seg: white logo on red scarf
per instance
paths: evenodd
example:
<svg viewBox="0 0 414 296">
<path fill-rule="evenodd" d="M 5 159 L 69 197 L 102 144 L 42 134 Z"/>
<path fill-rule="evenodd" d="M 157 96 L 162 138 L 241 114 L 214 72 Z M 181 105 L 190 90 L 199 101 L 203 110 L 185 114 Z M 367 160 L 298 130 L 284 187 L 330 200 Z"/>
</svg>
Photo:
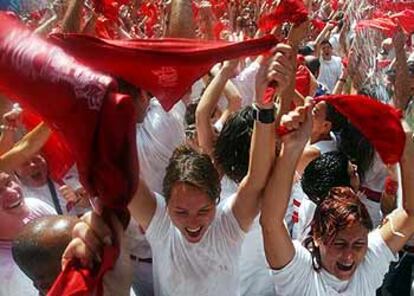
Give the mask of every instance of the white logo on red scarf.
<svg viewBox="0 0 414 296">
<path fill-rule="evenodd" d="M 158 70 L 155 70 L 151 72 L 158 78 L 158 85 L 162 87 L 174 87 L 177 85 L 178 81 L 178 75 L 176 69 L 172 67 L 162 67 Z"/>
<path fill-rule="evenodd" d="M 74 58 L 66 54 L 63 50 L 56 46 L 52 46 L 38 38 L 29 32 L 20 30 L 14 30 L 7 35 L 0 46 L 3 50 L 2 58 L 8 62 L 10 66 L 18 70 L 23 74 L 35 80 L 40 78 L 54 83 L 65 82 L 70 84 L 77 98 L 86 99 L 89 109 L 98 111 L 101 107 L 108 87 L 112 80 L 111 77 L 92 71 L 91 69 L 78 63 Z"/>
</svg>

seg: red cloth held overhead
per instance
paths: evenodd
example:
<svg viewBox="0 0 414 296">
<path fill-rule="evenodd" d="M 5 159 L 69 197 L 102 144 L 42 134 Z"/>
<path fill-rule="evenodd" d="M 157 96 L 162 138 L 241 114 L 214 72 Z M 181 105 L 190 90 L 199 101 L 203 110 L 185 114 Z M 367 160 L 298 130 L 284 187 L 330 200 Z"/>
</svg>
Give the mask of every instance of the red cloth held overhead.
<svg viewBox="0 0 414 296">
<path fill-rule="evenodd" d="M 273 36 L 267 36 L 262 38 L 235 43 L 231 43 L 219 41 L 206 41 L 187 39 L 176 39 L 168 38 L 160 40 L 105 40 L 78 34 L 52 34 L 50 37 L 52 41 L 83 63 L 95 69 L 123 79 L 150 92 L 157 97 L 164 109 L 169 110 L 190 88 L 193 83 L 203 75 L 217 62 L 251 55 L 257 55 L 270 49 L 277 44 L 277 39 Z"/>
<path fill-rule="evenodd" d="M 273 11 L 268 14 L 264 14 L 259 20 L 259 27 L 265 32 L 269 32 L 275 27 L 285 22 L 289 22 L 298 25 L 308 20 L 308 12 L 302 0 L 282 0 L 279 4 Z"/>
<path fill-rule="evenodd" d="M 398 24 L 397 24 L 392 20 L 388 18 L 379 18 L 375 19 L 358 21 L 356 28 L 357 31 L 361 30 L 365 28 L 372 28 L 381 30 L 384 34 L 390 37 L 394 34 L 395 34 L 398 29 Z"/>
<path fill-rule="evenodd" d="M 414 10 L 405 9 L 405 10 L 395 14 L 391 15 L 390 18 L 395 22 L 400 25 L 403 30 L 405 34 L 410 34 L 414 33 Z"/>
<path fill-rule="evenodd" d="M 405 135 L 400 121 L 402 116 L 400 111 L 388 105 L 366 96 L 358 95 L 330 95 L 328 96 L 322 96 L 315 99 L 316 102 L 325 101 L 329 103 L 335 107 L 337 111 L 347 118 L 371 143 L 379 154 L 385 164 L 393 164 L 398 163 L 402 155 L 405 143 Z"/>
<path fill-rule="evenodd" d="M 0 92 L 17 101 L 26 109 L 30 109 L 41 115 L 43 120 L 56 132 L 71 150 L 77 163 L 81 183 L 92 196 L 98 196 L 105 209 L 109 208 L 120 214 L 121 219 L 127 216 L 126 207 L 136 189 L 139 171 L 136 145 L 135 110 L 131 98 L 125 95 L 116 93 L 116 84 L 110 77 L 90 69 L 66 54 L 59 47 L 49 44 L 20 24 L 17 19 L 4 13 L 0 13 Z M 103 255 L 105 263 L 96 275 L 77 270 L 75 265 L 70 264 L 70 280 L 63 274 L 54 286 L 61 287 L 48 294 L 53 296 L 80 295 L 92 295 L 96 286 L 100 296 L 101 276 L 114 262 L 118 248 L 115 246 L 112 251 L 107 248 Z M 86 290 L 78 291 L 79 283 L 87 283 Z"/>
</svg>

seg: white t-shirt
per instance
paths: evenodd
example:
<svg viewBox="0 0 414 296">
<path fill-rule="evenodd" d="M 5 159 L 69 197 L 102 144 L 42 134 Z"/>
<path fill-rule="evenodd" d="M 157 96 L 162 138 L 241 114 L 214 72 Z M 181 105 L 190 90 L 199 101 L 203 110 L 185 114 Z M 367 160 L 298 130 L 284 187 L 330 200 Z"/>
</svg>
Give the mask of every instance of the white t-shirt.
<svg viewBox="0 0 414 296">
<path fill-rule="evenodd" d="M 194 296 L 239 295 L 239 260 L 242 242 L 245 235 L 238 223 L 230 207 L 217 207 L 216 217 L 199 243 L 189 243 L 181 233 L 173 224 L 168 214 L 164 198 L 156 193 L 157 208 L 146 232 L 146 236 L 151 246 L 153 255 L 154 289 L 156 296 L 178 295 L 183 296 Z"/>
<path fill-rule="evenodd" d="M 312 266 L 312 260 L 310 252 L 297 241 L 294 241 L 295 255 L 291 262 L 286 266 L 279 270 L 272 270 L 273 280 L 277 295 L 284 296 L 300 296 L 304 295 L 309 296 L 333 296 L 340 295 L 353 296 L 357 295 L 364 296 L 376 295 L 376 289 L 381 286 L 384 276 L 388 271 L 390 262 L 397 260 L 397 256 L 394 255 L 385 243 L 381 236 L 379 230 L 375 230 L 368 235 L 368 249 L 364 259 L 357 268 L 351 280 L 345 281 L 341 281 L 323 269 L 319 272 L 315 271 Z"/>
<path fill-rule="evenodd" d="M 51 192 L 47 184 L 37 187 L 32 187 L 21 184 L 21 187 L 23 191 L 24 196 L 25 196 L 38 199 L 44 202 L 50 206 L 54 209 L 55 209 Z M 53 182 L 56 192 L 58 199 L 59 204 L 63 214 L 67 214 L 66 206 L 67 202 L 66 201 L 61 195 L 58 190 L 59 186 L 55 183 Z"/>
<path fill-rule="evenodd" d="M 342 65 L 341 58 L 337 56 L 333 56 L 332 55 L 331 60 L 324 60 L 321 56 L 320 61 L 320 71 L 317 80 L 322 83 L 327 87 L 330 92 L 332 92 L 335 87 L 336 83 L 340 77 L 340 76 L 342 72 Z"/>
<path fill-rule="evenodd" d="M 301 242 L 307 237 L 311 229 L 311 223 L 313 219 L 316 208 L 316 204 L 311 201 L 304 192 L 303 194 L 304 196 L 297 210 L 298 211 L 296 223 L 293 224 L 292 235 L 292 239 L 297 240 Z M 300 186 L 300 190 L 302 190 Z"/>
<path fill-rule="evenodd" d="M 336 137 L 334 133 L 332 132 L 330 132 L 330 140 L 323 140 L 316 142 L 313 144 L 311 146 L 319 150 L 320 152 L 320 154 L 322 154 L 338 150 L 338 146 Z"/>
<path fill-rule="evenodd" d="M 13 259 L 11 250 L 12 244 L 10 241 L 0 241 L 0 296 L 38 296 L 39 294 L 38 290 L 34 287 L 32 282 L 20 269 Z M 26 224 L 32 220 L 44 216 L 55 215 L 56 213 L 53 208 L 52 208 L 45 203 L 35 198 L 25 198 L 25 202 L 30 210 L 30 214 L 22 221 Z"/>
<path fill-rule="evenodd" d="M 259 221 L 259 216 L 254 221 L 251 228 L 248 233 L 247 233 L 242 245 L 242 249 L 240 259 L 240 296 L 276 296 L 271 274 L 269 273 L 268 266 L 264 250 L 263 237 Z"/>
<path fill-rule="evenodd" d="M 140 176 L 146 183 L 150 190 L 160 193 L 162 192 L 162 184 L 165 173 L 165 169 L 173 152 L 179 145 L 184 143 L 185 138 L 184 127 L 184 123 L 185 105 L 180 101 L 168 112 L 165 111 L 157 100 L 154 98 L 151 99 L 148 111 L 143 123 L 137 126 L 137 145 L 140 168 Z"/>
</svg>

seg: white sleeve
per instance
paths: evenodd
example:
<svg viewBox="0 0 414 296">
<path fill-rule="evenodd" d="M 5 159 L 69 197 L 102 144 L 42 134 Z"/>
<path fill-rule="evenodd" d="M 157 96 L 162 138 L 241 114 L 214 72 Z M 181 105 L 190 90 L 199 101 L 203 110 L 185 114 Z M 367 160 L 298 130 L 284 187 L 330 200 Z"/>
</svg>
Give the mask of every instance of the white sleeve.
<svg viewBox="0 0 414 296">
<path fill-rule="evenodd" d="M 391 261 L 398 261 L 398 254 L 394 255 L 386 244 L 381 235 L 379 229 L 376 229 L 369 234 L 368 239 L 368 249 L 363 263 L 361 272 L 363 272 L 365 276 L 363 277 L 367 280 L 366 284 L 371 286 L 374 289 L 378 288 L 382 284 L 384 276 L 388 271 Z"/>
<path fill-rule="evenodd" d="M 293 241 L 295 252 L 294 258 L 286 266 L 281 269 L 277 270 L 271 270 L 273 281 L 275 287 L 276 295 L 281 296 L 303 295 L 304 287 L 309 286 L 313 278 L 314 271 L 312 265 L 312 261 L 310 252 L 306 248 L 301 245 L 299 241 Z"/>
<path fill-rule="evenodd" d="M 155 192 L 156 204 L 156 210 L 146 231 L 145 235 L 150 245 L 156 244 L 161 242 L 168 236 L 169 230 L 171 226 L 171 221 L 167 211 L 166 203 L 164 197 L 156 193 Z"/>
<path fill-rule="evenodd" d="M 183 114 L 183 108 L 182 103 L 178 103 L 173 110 L 168 113 L 164 111 L 159 103 L 153 100 L 151 103 L 150 109 L 143 123 L 137 130 L 137 145 L 140 164 L 140 177 L 145 180 L 150 190 L 160 193 L 162 192 L 162 183 L 165 173 L 165 169 L 175 148 L 184 142 L 184 131 L 183 118 L 180 119 L 181 114 Z"/>
<path fill-rule="evenodd" d="M 244 239 L 245 233 L 241 228 L 232 210 L 231 203 L 232 205 L 231 199 L 233 198 L 229 198 L 225 203 L 222 208 L 217 207 L 219 217 L 218 218 L 217 236 L 223 237 L 231 243 L 235 243 L 239 242 Z"/>
</svg>

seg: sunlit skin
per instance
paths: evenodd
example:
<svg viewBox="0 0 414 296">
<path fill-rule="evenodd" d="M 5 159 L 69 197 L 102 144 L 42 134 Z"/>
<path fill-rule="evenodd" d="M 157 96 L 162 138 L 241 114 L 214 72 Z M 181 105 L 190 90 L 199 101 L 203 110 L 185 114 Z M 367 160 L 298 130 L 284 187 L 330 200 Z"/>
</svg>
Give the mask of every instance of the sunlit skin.
<svg viewBox="0 0 414 296">
<path fill-rule="evenodd" d="M 18 183 L 8 174 L 0 171 L 0 240 L 10 240 L 14 239 L 15 235 L 21 230 L 24 225 L 24 220 L 29 214 L 29 210 L 26 205 L 24 201 L 22 190 Z"/>
<path fill-rule="evenodd" d="M 214 219 L 216 211 L 216 204 L 207 194 L 196 187 L 186 183 L 178 182 L 173 186 L 168 204 L 168 211 L 172 222 L 184 236 L 187 241 L 191 243 L 197 243 L 201 240 Z"/>
<path fill-rule="evenodd" d="M 45 185 L 47 182 L 48 171 L 47 164 L 44 158 L 40 155 L 36 155 L 26 162 L 16 170 L 17 175 L 18 175 L 20 180 L 24 185 L 32 187 L 39 187 Z"/>
<path fill-rule="evenodd" d="M 330 140 L 329 132 L 330 132 L 331 127 L 331 123 L 328 121 L 326 119 L 327 106 L 325 101 L 321 101 L 315 105 L 312 111 L 313 117 L 313 123 L 311 137 L 311 143 L 314 143 L 321 140 Z"/>
<path fill-rule="evenodd" d="M 350 280 L 355 272 L 357 267 L 363 260 L 368 248 L 368 229 L 363 226 L 358 222 L 355 222 L 345 229 L 338 232 L 335 238 L 330 242 L 324 243 L 316 239 L 316 243 L 319 248 L 321 259 L 322 267 L 330 273 L 340 280 Z"/>
</svg>

